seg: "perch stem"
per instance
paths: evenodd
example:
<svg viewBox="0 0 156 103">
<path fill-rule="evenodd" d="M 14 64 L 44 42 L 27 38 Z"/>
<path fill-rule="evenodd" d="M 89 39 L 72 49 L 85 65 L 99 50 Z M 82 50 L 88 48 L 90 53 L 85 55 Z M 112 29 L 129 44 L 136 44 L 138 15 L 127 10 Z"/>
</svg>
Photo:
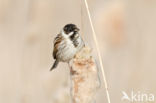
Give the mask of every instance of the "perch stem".
<svg viewBox="0 0 156 103">
<path fill-rule="evenodd" d="M 94 58 L 92 58 L 90 50 L 90 48 L 86 47 L 84 47 L 76 56 L 71 64 L 70 69 L 71 85 L 71 95 L 72 103 L 95 103 L 95 96 L 100 85 L 99 76 L 98 77 L 98 72 Z"/>
</svg>

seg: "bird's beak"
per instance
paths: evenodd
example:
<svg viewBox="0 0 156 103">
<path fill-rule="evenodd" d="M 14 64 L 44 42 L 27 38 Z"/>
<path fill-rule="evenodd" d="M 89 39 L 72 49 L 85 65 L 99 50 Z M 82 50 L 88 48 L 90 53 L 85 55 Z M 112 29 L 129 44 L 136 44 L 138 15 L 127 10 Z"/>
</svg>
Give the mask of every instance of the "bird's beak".
<svg viewBox="0 0 156 103">
<path fill-rule="evenodd" d="M 76 33 L 77 32 L 81 30 L 78 28 L 75 29 Z"/>
</svg>

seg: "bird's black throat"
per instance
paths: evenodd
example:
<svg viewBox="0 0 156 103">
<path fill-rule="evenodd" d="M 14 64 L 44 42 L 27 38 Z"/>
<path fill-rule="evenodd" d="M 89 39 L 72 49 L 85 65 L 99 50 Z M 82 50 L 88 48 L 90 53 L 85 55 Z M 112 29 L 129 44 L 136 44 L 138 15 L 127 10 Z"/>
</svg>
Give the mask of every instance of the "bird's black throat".
<svg viewBox="0 0 156 103">
<path fill-rule="evenodd" d="M 77 33 L 78 32 L 74 32 L 70 37 L 70 39 L 73 43 L 76 48 L 78 46 L 77 37 L 75 37 Z"/>
<path fill-rule="evenodd" d="M 73 41 L 75 38 L 75 34 L 76 36 L 77 32 L 75 32 L 70 36 L 70 40 Z"/>
</svg>

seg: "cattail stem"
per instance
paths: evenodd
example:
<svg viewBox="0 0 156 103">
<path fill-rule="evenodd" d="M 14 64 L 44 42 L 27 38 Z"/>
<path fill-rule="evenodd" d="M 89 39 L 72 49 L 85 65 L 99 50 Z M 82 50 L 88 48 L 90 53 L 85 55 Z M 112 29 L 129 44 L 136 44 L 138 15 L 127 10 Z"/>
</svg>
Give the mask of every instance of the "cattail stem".
<svg viewBox="0 0 156 103">
<path fill-rule="evenodd" d="M 84 47 L 76 56 L 70 65 L 70 69 L 71 85 L 71 93 L 72 103 L 95 103 L 95 95 L 99 86 L 100 86 L 99 75 L 98 77 L 98 72 L 95 61 L 94 60 L 91 56 L 91 51 L 88 47 Z"/>
</svg>

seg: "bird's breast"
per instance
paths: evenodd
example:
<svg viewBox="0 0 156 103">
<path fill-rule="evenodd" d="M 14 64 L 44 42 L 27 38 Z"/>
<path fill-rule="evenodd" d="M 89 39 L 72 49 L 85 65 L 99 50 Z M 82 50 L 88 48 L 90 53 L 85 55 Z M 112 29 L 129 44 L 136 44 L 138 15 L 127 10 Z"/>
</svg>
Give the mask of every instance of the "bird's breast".
<svg viewBox="0 0 156 103">
<path fill-rule="evenodd" d="M 59 47 L 59 49 L 58 54 L 57 54 L 60 60 L 60 61 L 67 62 L 73 58 L 77 51 L 77 50 L 74 46 L 71 40 L 69 39 L 64 39 L 64 41 L 62 41 Z"/>
</svg>

